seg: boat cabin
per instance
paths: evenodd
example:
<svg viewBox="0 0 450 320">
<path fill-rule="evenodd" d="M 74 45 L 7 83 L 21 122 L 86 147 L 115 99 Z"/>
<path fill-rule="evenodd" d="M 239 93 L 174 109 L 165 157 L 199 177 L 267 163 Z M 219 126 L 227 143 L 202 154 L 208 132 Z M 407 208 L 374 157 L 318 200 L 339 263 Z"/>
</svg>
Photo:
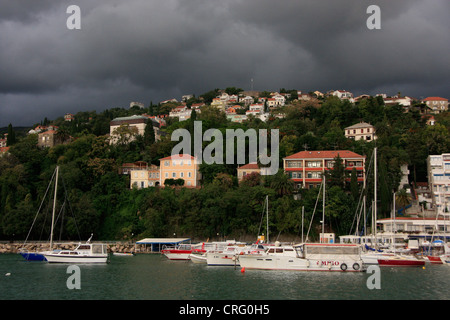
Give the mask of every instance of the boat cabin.
<svg viewBox="0 0 450 320">
<path fill-rule="evenodd" d="M 305 258 L 308 257 L 308 258 L 316 256 L 359 256 L 361 253 L 361 248 L 359 245 L 349 244 L 327 244 L 312 243 L 308 244 L 301 244 L 294 247 L 299 257 Z"/>
</svg>

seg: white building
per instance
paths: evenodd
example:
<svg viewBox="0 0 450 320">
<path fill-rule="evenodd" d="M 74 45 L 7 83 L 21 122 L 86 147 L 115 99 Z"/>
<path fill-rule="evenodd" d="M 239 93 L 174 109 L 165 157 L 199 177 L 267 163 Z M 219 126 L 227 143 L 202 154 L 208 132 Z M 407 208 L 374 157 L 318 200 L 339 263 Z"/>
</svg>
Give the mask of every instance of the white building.
<svg viewBox="0 0 450 320">
<path fill-rule="evenodd" d="M 450 153 L 445 153 L 440 155 L 430 155 L 427 160 L 428 176 L 428 181 L 429 185 L 432 195 L 432 201 L 438 212 L 445 212 L 446 210 L 450 210 Z"/>
<path fill-rule="evenodd" d="M 376 140 L 377 138 L 375 134 L 375 127 L 370 124 L 363 122 L 361 122 L 345 128 L 345 133 L 344 131 L 346 138 L 347 138 L 355 140 L 362 140 L 369 141 Z"/>
</svg>

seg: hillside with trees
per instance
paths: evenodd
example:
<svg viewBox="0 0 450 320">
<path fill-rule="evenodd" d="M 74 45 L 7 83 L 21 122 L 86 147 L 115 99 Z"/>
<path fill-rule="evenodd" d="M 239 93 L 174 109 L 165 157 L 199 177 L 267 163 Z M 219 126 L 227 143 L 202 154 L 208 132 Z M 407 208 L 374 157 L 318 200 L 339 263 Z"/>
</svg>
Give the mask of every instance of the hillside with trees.
<svg viewBox="0 0 450 320">
<path fill-rule="evenodd" d="M 58 126 L 59 135 L 73 137 L 72 142 L 42 149 L 37 147 L 37 134 L 15 135 L 8 154 L 0 157 L 0 240 L 26 239 L 38 209 L 42 205 L 42 213 L 37 220 L 29 239 L 48 240 L 51 209 L 51 201 L 44 203 L 43 199 L 56 166 L 60 167 L 61 185 L 58 196 L 59 218 L 55 233 L 63 240 L 87 239 L 92 232 L 95 239 L 109 240 L 154 237 L 188 236 L 194 239 L 234 238 L 252 240 L 265 231 L 265 198 L 269 198 L 269 227 L 272 241 L 279 236 L 299 240 L 303 224 L 305 234 L 312 221 L 311 237 L 317 236 L 323 208 L 319 205 L 313 219 L 313 214 L 319 192 L 318 188 L 294 190 L 291 182 L 281 169 L 275 176 L 251 175 L 238 185 L 236 175 L 237 165 L 215 164 L 202 164 L 200 168 L 203 178 L 201 188 L 193 189 L 176 186 L 161 188 L 130 189 L 129 176 L 119 174 L 119 168 L 124 163 L 142 161 L 159 165 L 159 159 L 168 156 L 176 142 L 170 140 L 171 133 L 180 127 L 193 132 L 193 120 L 202 121 L 202 129 L 217 128 L 223 132 L 227 129 L 280 129 L 280 167 L 285 156 L 304 150 L 350 150 L 366 157 L 367 166 L 376 146 L 378 151 L 378 181 L 379 217 L 388 217 L 392 202 L 392 192 L 402 190 L 400 165 L 407 164 L 410 170 L 410 182 L 426 181 L 426 160 L 428 155 L 450 151 L 450 114 L 446 112 L 435 116 L 436 124 L 429 127 L 421 113 L 422 104 L 417 103 L 407 111 L 400 105 L 384 105 L 383 99 L 371 97 L 354 104 L 336 97 L 328 97 L 311 101 L 299 101 L 294 99 L 280 110 L 285 117 L 271 117 L 265 122 L 251 117 L 243 123 L 230 122 L 222 111 L 207 106 L 186 121 L 168 120 L 161 141 L 142 136 L 127 144 L 110 144 L 108 138 L 110 122 L 113 118 L 145 113 L 153 115 L 167 114 L 173 106 L 150 103 L 147 108 L 112 108 L 99 113 L 94 111 L 75 113 L 75 121 L 67 122 L 62 118 L 46 121 Z M 352 226 L 361 192 L 366 192 L 370 204 L 374 176 L 368 175 L 366 191 L 361 190 L 355 179 L 348 179 L 337 161 L 327 180 L 326 227 L 337 234 L 347 234 Z M 375 125 L 378 139 L 370 142 L 349 140 L 344 135 L 344 128 L 362 121 Z M 217 94 L 217 89 L 203 94 L 205 101 Z M 194 97 L 190 104 L 204 99 Z"/>
</svg>

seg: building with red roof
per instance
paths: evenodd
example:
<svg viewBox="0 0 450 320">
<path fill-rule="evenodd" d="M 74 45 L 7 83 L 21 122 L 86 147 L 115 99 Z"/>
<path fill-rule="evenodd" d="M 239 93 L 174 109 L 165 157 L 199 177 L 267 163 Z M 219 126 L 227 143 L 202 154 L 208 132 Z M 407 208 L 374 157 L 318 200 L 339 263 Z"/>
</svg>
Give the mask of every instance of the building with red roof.
<svg viewBox="0 0 450 320">
<path fill-rule="evenodd" d="M 425 103 L 432 113 L 436 113 L 435 114 L 443 112 L 448 110 L 448 99 L 440 97 L 428 97 L 423 100 L 422 99 L 422 103 Z"/>
<path fill-rule="evenodd" d="M 363 156 L 348 150 L 340 150 L 328 151 L 302 151 L 283 158 L 283 166 L 284 170 L 294 182 L 296 188 L 313 188 L 321 184 L 323 173 L 327 170 L 331 170 L 334 166 L 335 160 L 338 156 L 342 159 L 345 170 L 352 172 L 354 167 L 356 170 L 358 182 L 364 182 L 365 170 L 365 156 Z"/>
</svg>

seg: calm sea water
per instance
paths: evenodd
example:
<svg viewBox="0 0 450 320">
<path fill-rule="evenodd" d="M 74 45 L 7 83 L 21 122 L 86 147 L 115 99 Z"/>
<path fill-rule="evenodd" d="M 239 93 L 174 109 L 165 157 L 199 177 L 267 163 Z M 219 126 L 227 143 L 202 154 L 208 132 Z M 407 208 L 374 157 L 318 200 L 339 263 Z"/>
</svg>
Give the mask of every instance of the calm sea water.
<svg viewBox="0 0 450 320">
<path fill-rule="evenodd" d="M 103 265 L 80 265 L 80 289 L 68 289 L 66 282 L 72 274 L 67 272 L 68 265 L 60 264 L 49 264 L 45 262 L 26 262 L 19 254 L 1 254 L 0 259 L 0 300 L 7 300 L 192 300 L 198 301 L 205 300 L 336 300 L 445 300 L 450 299 L 450 265 L 428 265 L 424 268 L 381 268 L 380 278 L 381 288 L 370 290 L 367 286 L 367 281 L 371 274 L 365 273 L 292 272 L 248 270 L 242 273 L 239 267 L 214 267 L 183 261 L 170 261 L 160 254 L 143 254 L 130 257 L 111 257 L 111 262 Z"/>
</svg>

